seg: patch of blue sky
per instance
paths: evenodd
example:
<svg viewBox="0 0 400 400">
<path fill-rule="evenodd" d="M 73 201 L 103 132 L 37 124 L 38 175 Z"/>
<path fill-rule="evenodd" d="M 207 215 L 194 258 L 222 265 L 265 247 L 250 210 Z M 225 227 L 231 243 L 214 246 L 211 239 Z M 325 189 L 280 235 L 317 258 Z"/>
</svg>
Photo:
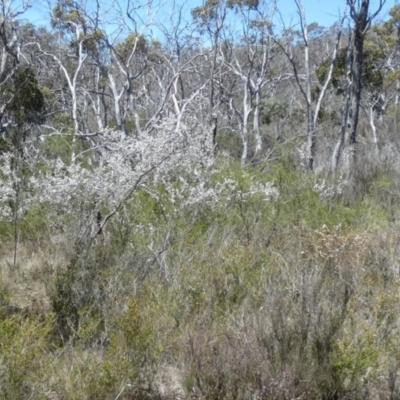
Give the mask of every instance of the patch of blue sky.
<svg viewBox="0 0 400 400">
<path fill-rule="evenodd" d="M 302 3 L 305 10 L 307 24 L 315 22 L 322 26 L 328 27 L 339 21 L 340 18 L 346 10 L 346 0 L 302 0 Z M 278 0 L 278 8 L 282 16 L 282 19 L 286 26 L 290 26 L 295 25 L 298 21 L 298 16 L 296 6 L 294 0 Z M 389 10 L 396 4 L 396 0 L 387 0 L 384 5 L 382 10 L 377 17 L 377 21 L 387 19 Z M 371 0 L 370 7 L 370 12 L 374 13 L 379 5 L 379 0 Z"/>
<path fill-rule="evenodd" d="M 192 21 L 190 11 L 194 8 L 202 5 L 204 0 L 159 0 L 147 1 L 133 0 L 131 4 L 136 6 L 137 26 L 139 31 L 146 30 L 147 34 L 156 37 L 162 33 L 161 25 L 166 29 L 171 28 L 171 24 L 175 24 L 181 18 L 181 26 L 190 26 Z M 320 25 L 327 27 L 337 22 L 342 14 L 346 11 L 346 0 L 301 0 L 305 10 L 307 24 L 316 22 Z M 122 21 L 128 8 L 128 0 L 98 0 L 101 8 L 100 19 L 108 33 L 117 32 L 122 26 Z M 51 9 L 55 4 L 54 0 L 31 0 L 31 7 L 20 18 L 39 26 L 41 25 L 49 27 Z M 282 27 L 297 27 L 299 20 L 295 0 L 277 0 L 277 13 L 274 19 L 274 23 L 278 31 Z M 387 19 L 390 8 L 396 4 L 396 0 L 387 0 L 376 21 Z M 81 1 L 94 13 L 97 2 L 86 0 Z M 370 11 L 374 12 L 378 6 L 380 0 L 371 0 Z M 11 2 L 11 6 L 20 9 L 23 0 L 15 0 Z M 128 24 L 127 29 L 135 27 L 125 19 Z"/>
</svg>

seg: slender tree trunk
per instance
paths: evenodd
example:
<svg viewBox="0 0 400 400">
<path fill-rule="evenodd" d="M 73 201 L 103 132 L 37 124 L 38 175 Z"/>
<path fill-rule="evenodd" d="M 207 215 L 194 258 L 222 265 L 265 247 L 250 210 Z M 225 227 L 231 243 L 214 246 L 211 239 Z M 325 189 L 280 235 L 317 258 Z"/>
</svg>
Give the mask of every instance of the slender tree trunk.
<svg viewBox="0 0 400 400">
<path fill-rule="evenodd" d="M 307 82 L 306 88 L 307 118 L 307 151 L 306 149 L 307 157 L 307 171 L 313 171 L 314 165 L 315 139 L 314 124 L 313 112 L 312 107 L 311 88 L 312 84 L 311 79 L 311 72 L 309 56 L 309 52 L 308 33 L 306 23 L 303 27 L 304 49 L 305 63 Z"/>
<path fill-rule="evenodd" d="M 302 4 L 301 0 L 295 0 L 300 20 L 301 32 L 303 37 L 304 49 L 304 55 L 306 74 L 306 85 L 305 92 L 298 78 L 297 71 L 292 57 L 290 56 L 289 58 L 295 70 L 296 79 L 301 89 L 306 101 L 306 111 L 307 115 L 306 118 L 307 130 L 306 153 L 306 169 L 309 171 L 313 171 L 314 165 L 315 138 L 314 129 L 314 121 L 312 105 L 311 90 L 312 83 L 311 80 L 311 72 L 309 54 L 308 32 L 304 8 Z"/>
<path fill-rule="evenodd" d="M 242 136 L 242 149 L 241 162 L 242 166 L 245 166 L 246 164 L 248 152 L 248 134 L 247 123 L 247 119 L 245 116 L 243 123 L 241 132 Z"/>
<path fill-rule="evenodd" d="M 345 146 L 347 151 L 346 172 L 350 174 L 356 154 L 356 144 L 360 105 L 361 101 L 362 79 L 363 51 L 365 35 L 368 29 L 371 18 L 368 16 L 369 0 L 362 0 L 359 9 L 356 10 L 355 0 L 347 0 L 350 7 L 350 15 L 354 22 L 348 54 L 348 67 L 350 65 L 349 82 L 344 111 L 338 142 L 334 150 L 332 162 L 332 168 L 334 172 L 338 165 L 343 146 Z"/>
<path fill-rule="evenodd" d="M 112 74 L 108 72 L 109 84 L 109 85 L 113 94 L 114 104 L 114 109 L 116 121 L 119 129 L 121 133 L 121 139 L 124 139 L 126 136 L 125 122 L 121 115 L 120 100 L 123 92 L 119 93 L 118 92 L 115 80 Z"/>
<path fill-rule="evenodd" d="M 359 113 L 361 98 L 361 83 L 363 59 L 363 50 L 365 33 L 367 13 L 368 9 L 362 6 L 362 9 L 358 15 L 360 19 L 360 21 L 356 23 L 354 35 L 354 50 L 352 70 L 353 79 L 352 80 L 352 103 L 350 112 L 351 120 L 351 124 L 349 132 L 349 145 L 353 146 L 356 142 L 356 136 L 359 117 Z"/>
<path fill-rule="evenodd" d="M 243 105 L 243 114 L 241 131 L 243 147 L 242 150 L 241 163 L 243 167 L 246 164 L 248 155 L 249 131 L 248 133 L 249 116 L 252 110 L 251 105 L 249 103 L 248 82 L 246 81 L 244 82 Z"/>
<path fill-rule="evenodd" d="M 101 132 L 104 128 L 103 121 L 101 113 L 101 105 L 100 84 L 101 77 L 100 72 L 100 68 L 98 67 L 97 66 L 96 71 L 95 85 L 96 91 L 94 109 L 98 128 Z"/>
<path fill-rule="evenodd" d="M 130 77 L 128 75 L 127 78 L 127 91 L 129 100 L 129 104 L 133 114 L 135 123 L 136 132 L 138 137 L 142 137 L 143 135 L 141 126 L 140 121 L 140 117 L 137 108 L 135 99 L 133 94 L 133 90 Z"/>
<path fill-rule="evenodd" d="M 255 155 L 256 155 L 261 151 L 262 147 L 262 142 L 259 125 L 260 103 L 260 93 L 261 92 L 257 91 L 255 97 L 255 103 L 253 115 L 253 131 L 255 139 Z"/>
<path fill-rule="evenodd" d="M 209 95 L 210 114 L 211 116 L 209 121 L 211 136 L 212 134 L 213 147 L 215 150 L 216 146 L 216 138 L 218 122 L 218 118 L 215 109 L 215 78 L 217 67 L 217 55 L 219 39 L 219 30 L 218 28 L 214 34 L 213 62 L 212 62 L 210 78 L 210 97 Z"/>
<path fill-rule="evenodd" d="M 350 33 L 349 37 L 347 54 L 346 61 L 346 73 L 347 85 L 344 106 L 342 110 L 342 114 L 341 123 L 338 140 L 335 146 L 332 156 L 332 164 L 331 162 L 332 171 L 336 171 L 338 167 L 340 158 L 346 138 L 346 133 L 349 115 L 350 105 L 351 99 L 352 73 L 351 69 L 353 56 L 352 35 Z"/>
<path fill-rule="evenodd" d="M 373 141 L 375 149 L 376 156 L 380 155 L 379 154 L 378 142 L 377 131 L 375 123 L 375 114 L 374 105 L 371 105 L 370 109 L 369 110 L 369 122 L 371 127 L 373 139 Z"/>
</svg>

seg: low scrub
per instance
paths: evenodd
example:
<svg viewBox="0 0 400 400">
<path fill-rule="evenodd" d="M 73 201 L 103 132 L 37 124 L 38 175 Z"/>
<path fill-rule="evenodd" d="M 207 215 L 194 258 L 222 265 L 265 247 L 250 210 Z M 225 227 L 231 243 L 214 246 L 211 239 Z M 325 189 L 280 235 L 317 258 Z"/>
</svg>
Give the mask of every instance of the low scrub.
<svg viewBox="0 0 400 400">
<path fill-rule="evenodd" d="M 391 178 L 377 175 L 368 192 L 351 198 L 346 194 L 344 181 L 302 174 L 281 165 L 244 169 L 228 163 L 211 173 L 203 202 L 195 202 L 194 183 L 176 180 L 138 191 L 110 222 L 100 239 L 74 242 L 75 215 L 66 227 L 64 241 L 32 249 L 32 242 L 22 241 L 18 249 L 18 265 L 14 268 L 12 261 L 13 247 L 10 243 L 2 249 L 2 285 L 0 291 L 0 397 L 6 399 L 296 399 L 388 399 L 400 396 L 398 377 L 400 371 L 399 322 L 400 236 L 392 219 L 394 201 L 383 201 L 379 187 L 396 188 Z M 23 302 L 23 290 L 33 298 Z M 222 201 L 213 201 L 216 192 Z"/>
</svg>

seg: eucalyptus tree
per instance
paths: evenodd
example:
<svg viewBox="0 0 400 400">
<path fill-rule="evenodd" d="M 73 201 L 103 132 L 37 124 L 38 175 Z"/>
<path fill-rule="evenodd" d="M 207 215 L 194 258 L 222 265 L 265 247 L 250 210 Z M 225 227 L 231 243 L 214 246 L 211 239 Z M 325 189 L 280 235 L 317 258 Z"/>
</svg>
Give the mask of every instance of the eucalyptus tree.
<svg viewBox="0 0 400 400">
<path fill-rule="evenodd" d="M 138 108 L 138 96 L 137 83 L 147 66 L 147 41 L 143 34 L 139 32 L 132 32 L 123 43 L 116 45 L 110 41 L 107 41 L 107 46 L 113 61 L 111 66 L 107 70 L 108 83 L 113 97 L 115 117 L 123 138 L 127 135 L 126 122 L 130 115 L 133 115 L 136 133 L 140 137 L 142 134 L 141 120 Z"/>
<path fill-rule="evenodd" d="M 198 25 L 198 30 L 200 34 L 206 37 L 209 44 L 209 50 L 207 72 L 207 78 L 209 82 L 209 89 L 208 100 L 209 106 L 209 125 L 212 137 L 213 146 L 215 147 L 218 122 L 218 108 L 220 101 L 220 76 L 222 72 L 223 63 L 218 55 L 219 51 L 219 47 L 224 37 L 224 32 L 228 10 L 228 3 L 223 0 L 206 0 L 203 5 L 192 9 L 192 16 L 194 20 Z"/>
<path fill-rule="evenodd" d="M 109 105 L 107 89 L 107 69 L 110 59 L 105 42 L 106 34 L 98 25 L 98 15 L 92 22 L 93 30 L 85 45 L 88 57 L 82 72 L 81 87 L 83 108 L 81 114 L 85 113 L 85 116 L 82 115 L 82 124 L 85 128 L 85 132 L 88 134 L 94 130 L 102 131 L 108 124 Z"/>
<path fill-rule="evenodd" d="M 19 8 L 13 9 L 8 2 L 0 1 L 0 35 L 1 39 L 0 48 L 1 55 L 0 68 L 0 157 L 0 191 L 3 208 L 11 221 L 13 226 L 14 246 L 14 267 L 17 260 L 17 250 L 19 239 L 19 219 L 26 213 L 29 202 L 29 185 L 28 178 L 30 171 L 26 164 L 27 153 L 33 150 L 28 148 L 29 138 L 33 127 L 42 122 L 43 118 L 45 103 L 43 94 L 40 89 L 36 77 L 36 72 L 22 52 L 20 32 L 21 24 L 18 19 L 29 7 L 28 3 L 22 2 Z"/>
<path fill-rule="evenodd" d="M 220 53 L 226 67 L 237 79 L 238 92 L 229 97 L 229 108 L 238 119 L 242 141 L 242 150 L 241 161 L 244 165 L 248 160 L 250 139 L 253 135 L 255 142 L 253 156 L 257 156 L 262 148 L 262 139 L 260 129 L 260 111 L 264 100 L 285 76 L 285 69 L 277 71 L 273 68 L 274 61 L 278 54 L 278 47 L 272 38 L 272 22 L 275 10 L 275 4 L 271 5 L 264 1 L 250 2 L 236 0 L 227 3 L 241 22 L 239 31 L 234 33 L 230 40 L 226 41 Z"/>
<path fill-rule="evenodd" d="M 284 29 L 282 36 L 274 34 L 273 39 L 282 51 L 292 68 L 293 77 L 301 96 L 304 100 L 306 112 L 306 140 L 304 144 L 301 148 L 301 156 L 304 160 L 304 166 L 307 171 L 313 171 L 315 158 L 315 144 L 317 127 L 323 102 L 330 84 L 334 67 L 336 63 L 338 53 L 341 45 L 342 27 L 346 16 L 343 16 L 336 28 L 336 36 L 334 42 L 325 40 L 328 54 L 324 60 L 315 61 L 317 53 L 321 53 L 315 46 L 315 38 L 313 38 L 315 31 L 319 31 L 319 36 L 326 37 L 326 33 L 323 28 L 314 23 L 308 24 L 306 20 L 306 13 L 301 0 L 293 0 L 297 9 L 299 30 L 296 30 L 292 28 Z M 321 61 L 325 61 L 325 66 L 324 75 L 320 77 L 319 82 L 315 78 L 315 74 Z M 296 54 L 301 48 L 303 52 L 303 58 Z M 315 82 L 319 83 L 315 87 Z M 311 61 L 314 57 L 314 63 Z"/>
<path fill-rule="evenodd" d="M 370 125 L 372 136 L 372 140 L 375 146 L 376 155 L 379 155 L 380 151 L 378 132 L 377 125 L 383 123 L 389 110 L 389 115 L 394 115 L 395 129 L 397 128 L 397 109 L 400 103 L 400 76 L 399 72 L 400 62 L 399 40 L 400 14 L 400 6 L 396 5 L 390 9 L 389 13 L 390 19 L 373 25 L 368 33 L 364 46 L 363 83 L 364 91 L 362 97 L 362 106 Z"/>
<path fill-rule="evenodd" d="M 21 47 L 19 35 L 19 23 L 18 18 L 22 16 L 30 6 L 29 1 L 22 1 L 20 7 L 13 8 L 14 5 L 5 0 L 0 0 L 0 7 L 0 88 L 1 95 L 0 110 L 0 117 L 1 131 L 3 131 L 10 122 L 7 117 L 7 110 L 14 98 L 13 93 L 7 87 L 18 69 L 21 61 Z"/>
<path fill-rule="evenodd" d="M 389 73 L 388 80 L 391 84 L 395 84 L 396 91 L 395 102 L 396 107 L 400 105 L 400 72 L 399 74 L 400 58 L 399 44 L 400 38 L 400 5 L 398 3 L 389 10 L 390 19 L 380 26 L 375 26 L 374 30 L 379 37 L 382 38 L 382 45 L 381 49 L 386 53 L 386 60 L 387 58 L 386 68 Z"/>
<path fill-rule="evenodd" d="M 362 84 L 362 70 L 364 59 L 364 46 L 365 38 L 373 20 L 379 13 L 382 10 L 385 0 L 379 0 L 377 7 L 374 11 L 370 12 L 370 0 L 347 0 L 350 15 L 353 25 L 349 39 L 348 49 L 346 57 L 346 69 L 347 83 L 345 103 L 343 107 L 341 125 L 338 139 L 332 155 L 332 170 L 335 171 L 338 167 L 340 156 L 345 148 L 347 152 L 346 168 L 349 173 L 354 157 L 361 100 Z"/>
<path fill-rule="evenodd" d="M 111 35 L 104 36 L 103 41 L 108 53 L 109 63 L 104 68 L 107 84 L 111 97 L 116 125 L 121 133 L 121 139 L 132 133 L 140 138 L 146 130 L 146 120 L 152 119 L 149 115 L 146 102 L 149 98 L 148 93 L 148 87 L 153 85 L 149 82 L 147 72 L 152 68 L 156 67 L 160 60 L 158 53 L 162 52 L 159 42 L 152 36 L 152 30 L 155 25 L 154 19 L 159 9 L 150 1 L 134 2 L 128 1 L 126 5 L 126 13 L 122 14 L 121 7 L 115 7 L 117 11 L 116 17 L 119 22 L 117 30 Z"/>
<path fill-rule="evenodd" d="M 74 138 L 81 133 L 78 115 L 78 88 L 80 75 L 87 57 L 87 53 L 85 43 L 90 33 L 84 15 L 82 8 L 77 2 L 72 2 L 68 0 L 60 0 L 56 5 L 52 11 L 51 18 L 51 26 L 58 31 L 58 40 L 59 48 L 52 50 L 46 50 L 38 43 L 36 43 L 42 54 L 54 60 L 58 65 L 63 74 L 67 84 L 71 98 L 71 116 L 73 121 L 74 133 Z"/>
</svg>

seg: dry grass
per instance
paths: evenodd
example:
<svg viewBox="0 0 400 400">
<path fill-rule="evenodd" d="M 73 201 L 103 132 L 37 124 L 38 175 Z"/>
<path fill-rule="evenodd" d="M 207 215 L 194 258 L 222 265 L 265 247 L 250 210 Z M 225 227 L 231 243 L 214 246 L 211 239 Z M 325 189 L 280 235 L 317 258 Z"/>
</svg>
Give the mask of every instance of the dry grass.
<svg viewBox="0 0 400 400">
<path fill-rule="evenodd" d="M 10 301 L 10 305 L 19 309 L 37 312 L 48 312 L 51 308 L 49 290 L 54 281 L 56 271 L 65 266 L 65 260 L 61 252 L 53 247 L 40 248 L 25 244 L 19 247 L 16 265 L 13 265 L 14 257 L 14 250 L 4 245 L 0 251 L 0 275 L 2 285 L 11 296 Z"/>
</svg>

